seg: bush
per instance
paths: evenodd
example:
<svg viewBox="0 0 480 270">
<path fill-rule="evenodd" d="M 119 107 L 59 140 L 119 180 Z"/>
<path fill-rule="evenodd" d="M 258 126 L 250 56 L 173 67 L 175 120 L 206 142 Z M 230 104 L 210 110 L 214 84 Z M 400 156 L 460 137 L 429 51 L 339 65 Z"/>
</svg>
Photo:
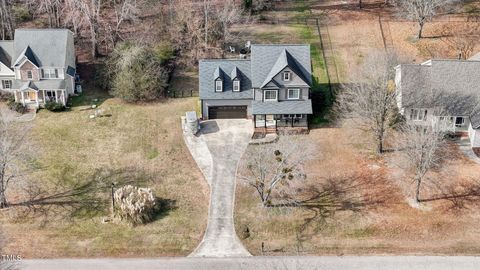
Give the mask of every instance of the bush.
<svg viewBox="0 0 480 270">
<path fill-rule="evenodd" d="M 169 76 L 171 69 L 164 64 L 174 55 L 170 52 L 163 45 L 155 48 L 143 47 L 142 46 L 125 43 L 118 46 L 106 62 L 106 66 L 103 70 L 108 72 L 104 74 L 104 78 L 110 78 L 112 82 L 110 93 L 114 96 L 122 99 L 128 102 L 151 101 L 160 99 L 165 97 L 165 92 Z"/>
<path fill-rule="evenodd" d="M 64 111 L 65 110 L 65 106 L 63 104 L 53 101 L 47 101 L 44 106 L 47 110 L 54 112 Z"/>
<path fill-rule="evenodd" d="M 27 110 L 26 106 L 25 106 L 22 104 L 11 100 L 7 102 L 7 105 L 9 109 L 15 111 L 19 113 L 24 114 Z"/>
<path fill-rule="evenodd" d="M 13 14 L 16 22 L 23 22 L 28 21 L 32 19 L 32 16 L 28 9 L 26 8 L 22 5 L 16 5 L 12 7 Z"/>
<path fill-rule="evenodd" d="M 14 102 L 14 95 L 12 93 L 0 90 L 0 101 L 3 101 L 8 102 L 13 100 Z"/>
<path fill-rule="evenodd" d="M 114 194 L 115 206 L 115 212 L 122 220 L 126 220 L 133 224 L 133 225 L 144 224 L 152 220 L 158 205 L 155 196 L 150 188 L 140 188 L 129 185 L 123 187 L 116 190 Z"/>
</svg>

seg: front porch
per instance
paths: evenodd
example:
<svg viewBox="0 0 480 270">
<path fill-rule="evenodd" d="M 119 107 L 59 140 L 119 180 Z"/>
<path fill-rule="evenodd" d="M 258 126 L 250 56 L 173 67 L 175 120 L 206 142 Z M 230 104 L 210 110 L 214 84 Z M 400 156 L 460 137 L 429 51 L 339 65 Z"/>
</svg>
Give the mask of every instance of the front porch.
<svg viewBox="0 0 480 270">
<path fill-rule="evenodd" d="M 27 89 L 25 90 L 14 90 L 15 102 L 21 103 L 25 106 L 30 107 L 39 108 L 44 106 L 47 101 L 52 101 L 63 104 L 65 107 L 67 98 L 64 90 L 43 90 Z"/>
<path fill-rule="evenodd" d="M 290 132 L 298 133 L 302 133 L 308 130 L 308 115 L 304 114 L 258 114 L 253 116 L 255 132 L 264 133 L 275 133 L 279 132 L 284 133 L 292 133 Z"/>
</svg>

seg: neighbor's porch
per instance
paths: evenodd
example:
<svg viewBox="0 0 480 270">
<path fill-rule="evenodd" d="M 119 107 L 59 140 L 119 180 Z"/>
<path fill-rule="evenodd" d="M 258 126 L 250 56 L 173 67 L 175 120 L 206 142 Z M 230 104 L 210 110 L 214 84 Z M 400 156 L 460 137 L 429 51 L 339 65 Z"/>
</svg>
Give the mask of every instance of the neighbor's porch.
<svg viewBox="0 0 480 270">
<path fill-rule="evenodd" d="M 38 108 L 44 106 L 46 102 L 50 101 L 54 101 L 61 104 L 66 105 L 67 96 L 65 90 L 42 90 L 29 89 L 25 90 L 14 90 L 15 101 L 24 105 L 25 106 L 32 106 Z"/>
</svg>

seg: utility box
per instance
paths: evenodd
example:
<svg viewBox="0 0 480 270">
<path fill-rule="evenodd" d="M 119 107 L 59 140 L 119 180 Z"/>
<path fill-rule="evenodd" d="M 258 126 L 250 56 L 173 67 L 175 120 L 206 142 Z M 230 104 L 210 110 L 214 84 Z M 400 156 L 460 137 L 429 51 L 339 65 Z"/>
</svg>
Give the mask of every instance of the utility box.
<svg viewBox="0 0 480 270">
<path fill-rule="evenodd" d="M 199 130 L 199 123 L 196 112 L 194 111 L 188 111 L 190 112 L 186 112 L 185 126 L 185 130 L 188 132 L 192 134 L 196 134 Z"/>
</svg>

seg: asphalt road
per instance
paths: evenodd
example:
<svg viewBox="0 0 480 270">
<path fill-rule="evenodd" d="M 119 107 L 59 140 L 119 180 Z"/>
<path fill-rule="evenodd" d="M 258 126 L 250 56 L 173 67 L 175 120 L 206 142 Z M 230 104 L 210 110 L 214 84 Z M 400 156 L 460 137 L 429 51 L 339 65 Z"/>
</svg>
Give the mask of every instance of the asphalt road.
<svg viewBox="0 0 480 270">
<path fill-rule="evenodd" d="M 338 257 L 332 256 L 330 257 L 259 257 L 225 258 L 169 258 L 147 259 L 73 259 L 51 260 L 25 260 L 21 262 L 20 269 L 27 270 L 91 270 L 95 269 L 110 270 L 154 270 L 158 269 L 173 270 L 193 269 L 198 270 L 218 270 L 255 269 L 261 270 L 265 269 L 282 270 L 286 269 L 299 270 L 319 269 L 324 270 L 345 270 L 349 269 L 358 270 L 451 270 L 480 270 L 480 257 L 467 257 L 401 256 L 348 256 Z"/>
</svg>

